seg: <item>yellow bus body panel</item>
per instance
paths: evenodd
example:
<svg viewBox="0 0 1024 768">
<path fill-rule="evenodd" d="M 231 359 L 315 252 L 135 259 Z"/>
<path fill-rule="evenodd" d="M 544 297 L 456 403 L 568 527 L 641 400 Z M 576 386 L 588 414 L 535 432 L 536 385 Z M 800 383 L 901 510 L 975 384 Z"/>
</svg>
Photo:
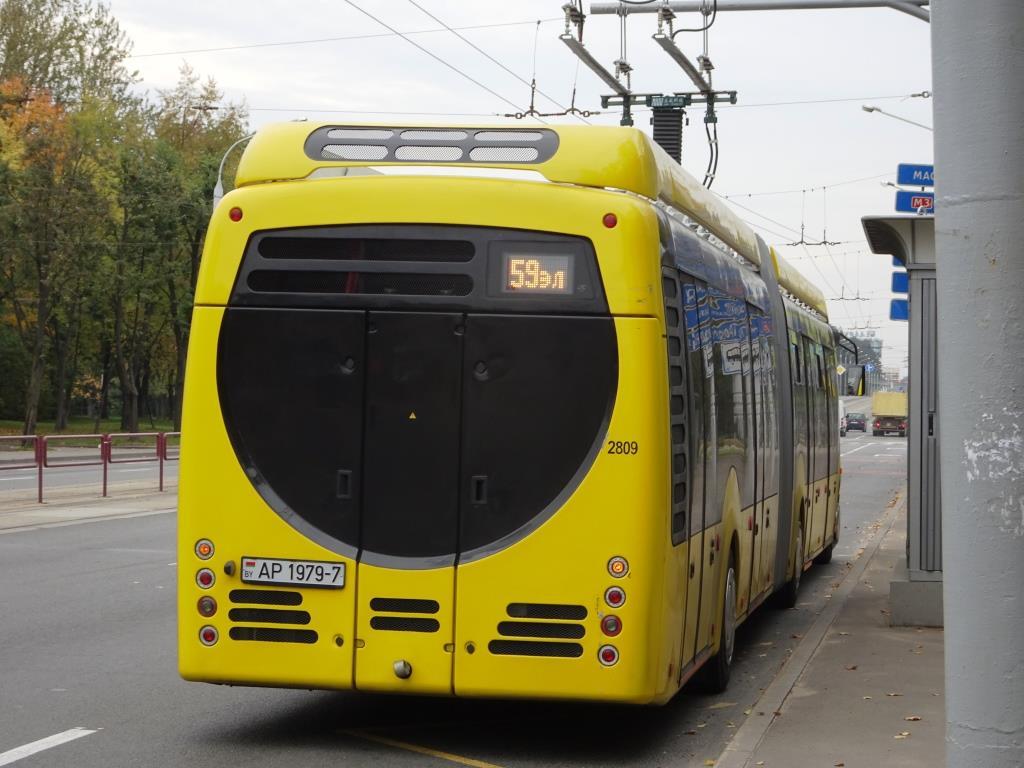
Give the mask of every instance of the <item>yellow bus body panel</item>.
<svg viewBox="0 0 1024 768">
<path fill-rule="evenodd" d="M 621 193 L 520 180 L 409 176 L 398 180 L 390 175 L 285 182 L 231 191 L 214 211 L 205 252 L 218 255 L 202 259 L 196 297 L 198 305 L 227 305 L 249 235 L 254 231 L 282 228 L 356 224 L 418 224 L 473 225 L 550 232 L 589 238 L 596 249 L 604 288 L 612 315 L 663 316 L 660 269 L 655 258 L 659 248 L 656 215 L 648 202 Z M 607 212 L 615 213 L 618 221 L 614 228 L 606 228 L 601 221 Z M 229 211 L 237 206 L 244 214 L 240 222 L 230 221 Z"/>
<path fill-rule="evenodd" d="M 185 678 L 205 681 L 445 694 L 471 695 L 601 699 L 638 702 L 664 701 L 674 693 L 685 601 L 664 599 L 666 591 L 678 590 L 669 530 L 668 394 L 657 220 L 650 203 L 621 193 L 536 182 L 440 177 L 367 177 L 276 183 L 230 192 L 214 214 L 198 284 L 186 385 L 185 434 L 183 449 L 180 536 L 180 670 Z M 609 455 L 603 445 L 587 475 L 559 511 L 524 539 L 497 553 L 454 569 L 399 570 L 356 563 L 316 544 L 268 508 L 244 474 L 226 433 L 217 395 L 216 364 L 219 329 L 248 238 L 255 230 L 353 223 L 464 224 L 467 220 L 479 225 L 554 232 L 585 237 L 594 244 L 618 339 L 620 380 L 606 440 L 635 441 L 642 447 L 637 455 Z M 244 555 L 346 562 L 347 582 L 342 590 L 298 589 L 320 639 L 314 644 L 229 642 L 229 591 L 246 586 L 223 571 L 224 562 Z M 583 656 L 574 659 L 492 655 L 487 648 L 512 601 L 576 603 L 587 607 Z M 425 597 L 439 602 L 437 633 L 384 632 L 372 629 L 372 597 Z M 195 583 L 194 541 L 209 537 L 219 549 L 211 563 L 219 579 L 211 591 L 221 608 L 212 620 L 202 620 L 193 606 L 204 592 Z M 608 639 L 600 631 L 605 589 L 615 583 L 626 589 L 622 634 Z M 606 571 L 609 557 L 627 556 L 631 573 L 620 581 Z M 223 639 L 210 649 L 198 643 L 198 630 L 207 623 L 216 626 Z M 621 654 L 619 663 L 604 668 L 596 652 L 605 641 L 615 645 Z M 409 661 L 414 673 L 405 681 L 395 675 L 394 662 Z M 618 217 L 615 228 L 603 226 L 603 215 L 610 212 Z M 230 221 L 228 210 L 242 208 L 242 221 Z"/>
<path fill-rule="evenodd" d="M 217 393 L 216 368 L 218 339 L 224 308 L 198 306 L 193 314 L 186 382 L 189 403 L 183 414 L 178 526 L 179 668 L 183 678 L 216 682 L 335 688 L 351 688 L 356 565 L 353 560 L 339 556 L 308 539 L 267 507 L 242 469 L 227 435 Z M 302 629 L 317 631 L 317 643 L 231 641 L 228 636 L 232 626 L 279 628 L 276 624 L 229 620 L 232 590 L 300 591 L 303 602 L 294 608 L 309 612 L 311 619 Z M 238 575 L 242 556 L 261 556 L 346 563 L 346 585 L 341 589 L 296 589 L 243 584 Z M 200 616 L 195 605 L 204 594 L 216 598 L 217 614 L 208 620 Z M 194 552 L 195 542 L 202 538 L 211 539 L 216 549 L 210 561 L 201 561 Z M 214 625 L 221 638 L 212 648 L 198 642 L 201 626 Z M 211 589 L 199 589 L 195 573 L 204 566 L 215 572 L 217 580 Z M 233 576 L 225 573 L 225 563 L 234 563 Z M 252 604 L 248 607 L 273 608 L 277 606 Z"/>
<path fill-rule="evenodd" d="M 402 570 L 379 567 L 361 563 L 358 567 L 358 609 L 355 674 L 355 686 L 358 690 L 431 694 L 450 694 L 452 687 L 452 660 L 451 645 L 453 636 L 455 571 L 453 567 L 425 570 Z M 440 626 L 436 632 L 394 631 L 374 629 L 371 625 L 372 619 L 386 616 L 407 620 L 410 615 L 373 610 L 370 602 L 375 598 L 395 598 L 435 600 L 439 606 L 438 613 L 413 617 L 437 620 Z M 394 665 L 405 661 L 411 666 L 412 673 L 407 679 L 396 676 Z"/>
<path fill-rule="evenodd" d="M 603 447 L 586 477 L 558 513 L 530 535 L 497 554 L 458 566 L 455 684 L 456 694 L 480 696 L 575 697 L 649 703 L 666 691 L 672 646 L 681 624 L 681 615 L 663 615 L 665 549 L 668 533 L 667 421 L 662 414 L 667 407 L 667 376 L 651 376 L 649 372 L 665 365 L 665 343 L 655 319 L 615 318 L 620 358 L 618 395 L 606 440 L 635 440 L 641 447 L 636 455 L 611 455 Z M 511 603 L 547 603 L 581 605 L 587 609 L 582 657 L 564 658 L 495 655 L 488 652 L 488 642 L 505 639 L 496 632 L 499 622 L 511 620 L 506 607 Z M 612 611 L 621 617 L 623 630 L 616 638 L 605 638 L 600 627 L 601 618 Z M 606 588 L 620 585 L 627 595 L 624 605 L 613 611 L 603 600 Z M 598 648 L 607 642 L 620 651 L 620 662 L 607 668 L 599 664 Z M 611 578 L 607 562 L 614 556 L 626 557 L 631 567 L 624 579 Z"/>
</svg>

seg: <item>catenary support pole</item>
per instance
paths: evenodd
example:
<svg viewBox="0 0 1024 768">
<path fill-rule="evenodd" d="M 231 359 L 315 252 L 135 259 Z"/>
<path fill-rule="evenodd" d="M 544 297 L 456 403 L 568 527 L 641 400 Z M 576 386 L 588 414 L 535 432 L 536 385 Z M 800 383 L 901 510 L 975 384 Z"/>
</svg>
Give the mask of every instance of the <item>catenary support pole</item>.
<svg viewBox="0 0 1024 768">
<path fill-rule="evenodd" d="M 1024 360 L 1024 4 L 1019 0 L 934 0 L 932 38 L 935 134 L 939 387 L 944 404 L 940 447 L 943 538 L 947 765 L 951 768 L 1017 768 L 1024 765 L 1024 385 L 1020 363 Z"/>
</svg>

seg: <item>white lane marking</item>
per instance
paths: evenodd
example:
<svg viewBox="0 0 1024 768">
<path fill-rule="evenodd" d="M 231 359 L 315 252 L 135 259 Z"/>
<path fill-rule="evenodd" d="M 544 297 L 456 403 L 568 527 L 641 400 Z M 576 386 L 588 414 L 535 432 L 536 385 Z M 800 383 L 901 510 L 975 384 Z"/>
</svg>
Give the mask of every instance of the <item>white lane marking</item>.
<svg viewBox="0 0 1024 768">
<path fill-rule="evenodd" d="M 4 752 L 0 754 L 0 766 L 5 766 L 37 753 L 97 732 L 100 729 L 89 729 L 77 727 Z"/>
<path fill-rule="evenodd" d="M 855 448 L 845 452 L 841 453 L 841 456 L 845 456 L 857 451 L 861 450 L 875 444 L 874 442 L 869 442 Z"/>
</svg>

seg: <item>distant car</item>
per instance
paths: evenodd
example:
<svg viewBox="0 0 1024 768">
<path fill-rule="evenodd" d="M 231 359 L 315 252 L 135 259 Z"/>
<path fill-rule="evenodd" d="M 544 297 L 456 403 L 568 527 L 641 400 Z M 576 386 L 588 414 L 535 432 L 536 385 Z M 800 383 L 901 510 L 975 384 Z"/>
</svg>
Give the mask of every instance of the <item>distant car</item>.
<svg viewBox="0 0 1024 768">
<path fill-rule="evenodd" d="M 847 430 L 859 430 L 866 433 L 866 424 L 867 420 L 865 414 L 861 413 L 849 413 L 847 416 L 847 422 L 846 426 Z"/>
</svg>

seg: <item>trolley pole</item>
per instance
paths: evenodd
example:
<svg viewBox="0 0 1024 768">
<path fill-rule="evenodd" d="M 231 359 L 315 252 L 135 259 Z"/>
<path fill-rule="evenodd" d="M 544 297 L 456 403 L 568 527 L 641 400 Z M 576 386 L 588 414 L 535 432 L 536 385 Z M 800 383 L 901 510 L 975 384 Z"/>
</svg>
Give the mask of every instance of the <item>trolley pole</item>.
<svg viewBox="0 0 1024 768">
<path fill-rule="evenodd" d="M 936 226 L 939 354 L 938 383 L 944 403 L 940 448 L 943 537 L 947 765 L 951 768 L 1007 768 L 1024 765 L 1024 389 L 1021 366 L 1024 355 L 1024 73 L 1024 4 L 1019 0 L 933 0 L 932 23 L 936 185 Z"/>
</svg>

